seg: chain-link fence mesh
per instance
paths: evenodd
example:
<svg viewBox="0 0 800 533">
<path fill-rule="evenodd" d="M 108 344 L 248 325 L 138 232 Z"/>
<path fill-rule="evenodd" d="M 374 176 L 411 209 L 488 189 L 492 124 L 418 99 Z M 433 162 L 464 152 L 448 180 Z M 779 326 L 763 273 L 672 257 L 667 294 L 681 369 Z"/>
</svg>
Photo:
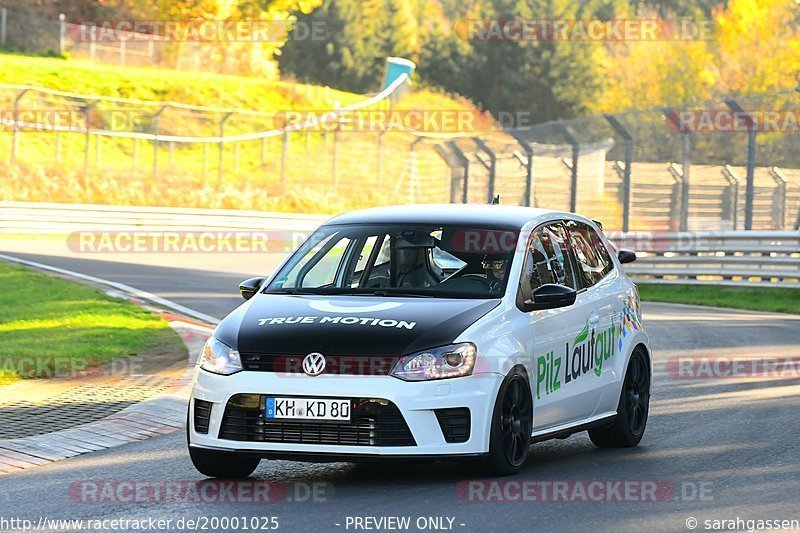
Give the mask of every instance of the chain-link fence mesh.
<svg viewBox="0 0 800 533">
<path fill-rule="evenodd" d="M 283 114 L 88 97 L 9 86 L 0 87 L 0 104 L 3 114 L 0 148 L 10 163 L 3 188 L 8 199 L 275 209 L 314 211 L 334 211 L 381 204 L 452 202 L 485 203 L 500 194 L 502 203 L 575 211 L 601 221 L 607 229 L 671 231 L 792 228 L 800 215 L 800 157 L 796 149 L 798 132 L 784 122 L 775 127 L 732 128 L 677 124 L 676 118 L 697 120 L 739 108 L 761 115 L 775 111 L 784 118 L 794 112 L 800 94 L 790 93 L 717 102 L 677 110 L 658 109 L 548 123 L 506 131 L 426 132 L 354 122 L 345 114 L 322 126 L 296 127 Z M 392 108 L 389 98 L 374 100 L 367 109 L 386 112 Z M 63 128 L 51 127 L 56 121 L 68 122 Z"/>
</svg>

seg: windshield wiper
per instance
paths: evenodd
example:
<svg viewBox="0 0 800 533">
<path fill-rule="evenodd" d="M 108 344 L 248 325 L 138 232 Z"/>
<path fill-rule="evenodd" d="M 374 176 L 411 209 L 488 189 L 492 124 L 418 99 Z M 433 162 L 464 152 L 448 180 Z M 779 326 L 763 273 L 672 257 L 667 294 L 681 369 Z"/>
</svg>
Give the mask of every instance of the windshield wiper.
<svg viewBox="0 0 800 533">
<path fill-rule="evenodd" d="M 266 294 L 274 294 L 297 295 L 318 295 L 323 293 L 315 291 L 304 290 L 293 288 L 285 288 L 287 289 L 271 290 L 267 290 L 263 292 Z"/>
<path fill-rule="evenodd" d="M 372 292 L 371 294 L 377 296 L 389 297 L 393 296 L 412 297 L 425 298 L 429 298 L 434 297 L 434 295 L 400 291 L 394 291 L 380 290 L 380 289 Z"/>
</svg>

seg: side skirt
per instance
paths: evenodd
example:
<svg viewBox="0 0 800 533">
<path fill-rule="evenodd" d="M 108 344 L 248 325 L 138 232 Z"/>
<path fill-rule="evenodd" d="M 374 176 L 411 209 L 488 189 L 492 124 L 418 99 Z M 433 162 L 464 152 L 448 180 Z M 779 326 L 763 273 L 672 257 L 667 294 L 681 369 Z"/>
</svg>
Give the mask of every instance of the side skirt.
<svg viewBox="0 0 800 533">
<path fill-rule="evenodd" d="M 543 434 L 532 436 L 531 444 L 553 439 L 565 439 L 572 435 L 572 434 L 593 429 L 601 428 L 610 426 L 615 422 L 617 415 L 615 414 L 597 420 L 575 426 L 565 429 Z"/>
</svg>

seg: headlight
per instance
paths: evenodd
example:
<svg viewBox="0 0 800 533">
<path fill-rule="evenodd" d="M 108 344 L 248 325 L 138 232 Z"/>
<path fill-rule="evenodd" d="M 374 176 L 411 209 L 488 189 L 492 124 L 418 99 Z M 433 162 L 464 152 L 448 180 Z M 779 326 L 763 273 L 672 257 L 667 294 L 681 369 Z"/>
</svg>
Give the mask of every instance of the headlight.
<svg viewBox="0 0 800 533">
<path fill-rule="evenodd" d="M 474 367 L 477 349 L 473 343 L 460 343 L 460 344 L 445 346 L 419 352 L 401 357 L 391 372 L 391 376 L 407 381 L 417 381 L 432 380 L 466 376 L 471 375 Z"/>
<path fill-rule="evenodd" d="M 238 351 L 232 349 L 212 336 L 208 340 L 203 349 L 200 366 L 205 370 L 214 373 L 224 375 L 230 375 L 243 370 L 239 353 Z"/>
</svg>

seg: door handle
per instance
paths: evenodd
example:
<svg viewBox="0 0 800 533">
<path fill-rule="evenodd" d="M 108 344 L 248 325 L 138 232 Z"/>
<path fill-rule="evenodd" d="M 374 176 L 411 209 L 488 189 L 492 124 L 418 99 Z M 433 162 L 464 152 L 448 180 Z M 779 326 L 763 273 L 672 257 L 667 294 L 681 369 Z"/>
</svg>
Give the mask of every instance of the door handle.
<svg viewBox="0 0 800 533">
<path fill-rule="evenodd" d="M 599 321 L 600 316 L 594 313 L 590 315 L 589 319 L 589 323 L 593 325 L 596 325 Z"/>
</svg>

